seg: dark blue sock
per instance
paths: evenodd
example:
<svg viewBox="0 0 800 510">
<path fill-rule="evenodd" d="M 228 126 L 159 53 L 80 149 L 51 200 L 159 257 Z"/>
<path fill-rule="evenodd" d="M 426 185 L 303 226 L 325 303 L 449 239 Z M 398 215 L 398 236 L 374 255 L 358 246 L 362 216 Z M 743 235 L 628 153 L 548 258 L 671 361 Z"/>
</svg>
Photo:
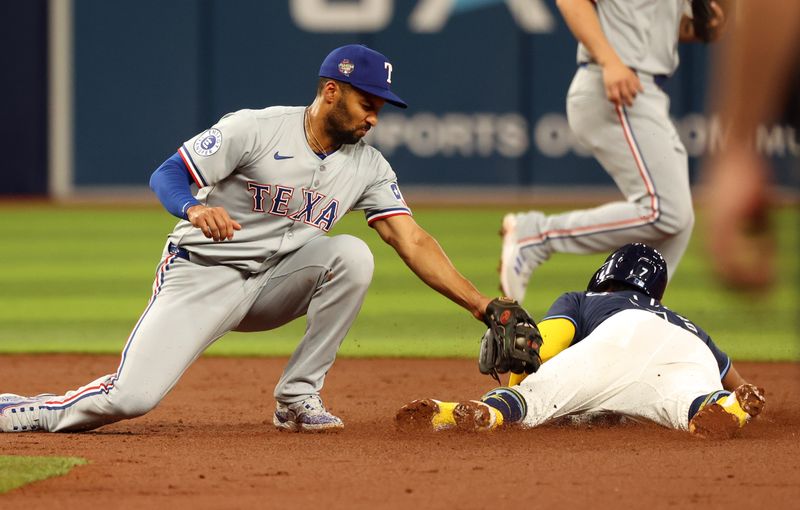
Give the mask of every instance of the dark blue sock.
<svg viewBox="0 0 800 510">
<path fill-rule="evenodd" d="M 502 415 L 504 419 L 504 423 L 508 424 L 521 421 L 527 413 L 527 405 L 523 396 L 517 391 L 507 387 L 499 387 L 489 392 L 482 397 L 481 401 L 498 410 Z"/>
</svg>

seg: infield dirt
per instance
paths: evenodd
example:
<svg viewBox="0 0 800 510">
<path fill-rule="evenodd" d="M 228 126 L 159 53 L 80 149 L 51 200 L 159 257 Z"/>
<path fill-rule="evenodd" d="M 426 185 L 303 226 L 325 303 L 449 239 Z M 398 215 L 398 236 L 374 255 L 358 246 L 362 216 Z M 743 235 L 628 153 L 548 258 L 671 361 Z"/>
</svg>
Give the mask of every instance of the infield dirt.
<svg viewBox="0 0 800 510">
<path fill-rule="evenodd" d="M 494 381 L 479 374 L 473 360 L 339 359 L 328 376 L 322 399 L 347 424 L 341 433 L 308 435 L 280 433 L 271 426 L 273 388 L 287 360 L 283 359 L 201 358 L 187 373 L 157 409 L 145 416 L 81 434 L 0 434 L 0 454 L 76 456 L 88 459 L 90 464 L 73 469 L 67 476 L 46 480 L 0 495 L 0 508 L 132 508 L 161 509 L 282 508 L 369 509 L 628 508 L 796 508 L 800 493 L 800 365 L 788 363 L 736 363 L 741 374 L 767 390 L 767 410 L 734 440 L 709 441 L 649 424 L 583 427 L 548 426 L 533 430 L 509 430 L 488 434 L 399 432 L 392 421 L 397 409 L 414 398 L 431 397 L 447 400 L 478 398 Z M 119 358 L 107 356 L 0 356 L 1 391 L 30 394 L 70 390 L 116 368 Z"/>
</svg>

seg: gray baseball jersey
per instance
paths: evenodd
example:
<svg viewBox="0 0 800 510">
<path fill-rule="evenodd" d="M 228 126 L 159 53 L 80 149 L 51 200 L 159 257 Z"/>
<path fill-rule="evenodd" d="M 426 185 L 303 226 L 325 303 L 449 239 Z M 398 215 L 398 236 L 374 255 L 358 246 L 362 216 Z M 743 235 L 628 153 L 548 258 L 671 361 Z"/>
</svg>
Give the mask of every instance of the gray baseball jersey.
<svg viewBox="0 0 800 510">
<path fill-rule="evenodd" d="M 196 198 L 206 206 L 223 206 L 233 219 L 241 224 L 242 230 L 235 233 L 234 240 L 215 244 L 187 221 L 180 221 L 170 236 L 171 242 L 186 249 L 200 260 L 232 266 L 253 273 L 267 270 L 283 257 L 328 231 L 350 210 L 364 210 L 368 222 L 398 214 L 411 214 L 400 192 L 393 170 L 380 153 L 362 141 L 352 145 L 346 145 L 322 160 L 307 145 L 304 128 L 304 107 L 271 107 L 261 110 L 244 110 L 226 115 L 211 128 L 190 139 L 180 147 L 179 152 L 200 190 Z"/>
<path fill-rule="evenodd" d="M 324 236 L 345 213 L 353 209 L 364 210 L 369 223 L 391 216 L 410 214 L 397 185 L 394 173 L 381 154 L 363 142 L 344 146 L 324 159 L 313 153 L 305 139 L 303 107 L 274 107 L 256 111 L 245 110 L 224 116 L 216 125 L 184 143 L 178 151 L 200 189 L 197 199 L 208 206 L 223 206 L 242 227 L 231 241 L 213 243 L 187 221 L 180 221 L 168 239 L 173 246 L 165 249 L 157 268 L 152 297 L 127 341 L 117 371 L 61 396 L 46 396 L 36 401 L 39 409 L 38 427 L 45 431 L 83 430 L 143 414 L 157 405 L 193 361 L 212 343 L 229 331 L 266 331 L 306 315 L 306 330 L 274 391 L 277 401 L 289 404 L 319 393 L 340 346 L 359 311 L 373 274 L 373 257 L 364 241 L 348 235 Z"/>
<path fill-rule="evenodd" d="M 184 143 L 151 177 L 151 186 L 168 211 L 185 219 L 187 207 L 198 204 L 222 208 L 242 227 L 232 238 L 216 243 L 186 220 L 180 221 L 169 236 L 156 270 L 152 296 L 126 342 L 117 371 L 62 395 L 41 395 L 30 398 L 3 394 L 0 404 L 0 431 L 35 430 L 54 431 L 85 430 L 149 412 L 170 390 L 190 364 L 211 344 L 230 331 L 264 331 L 274 329 L 304 315 L 306 329 L 273 393 L 278 402 L 272 423 L 281 430 L 310 431 L 342 428 L 342 420 L 326 411 L 319 394 L 341 344 L 359 312 L 373 275 L 374 261 L 366 242 L 349 235 L 325 236 L 347 211 L 363 210 L 369 223 L 395 216 L 411 214 L 399 190 L 394 172 L 382 156 L 362 141 L 342 145 L 331 154 L 314 154 L 305 132 L 307 108 L 278 106 L 259 110 L 243 110 L 224 116 L 218 123 Z M 363 45 L 353 44 L 334 49 L 323 59 L 318 76 L 337 80 L 403 109 L 407 104 L 390 89 L 393 66 L 384 55 Z M 369 100 L 369 109 L 362 104 L 360 121 L 374 126 L 380 105 Z M 189 190 L 189 175 L 200 188 L 195 198 Z M 322 107 L 319 119 L 324 122 L 331 113 Z M 11 419 L 8 415 L 21 416 L 23 421 Z"/>
<path fill-rule="evenodd" d="M 677 49 L 678 41 L 678 29 L 681 18 L 685 13 L 688 5 L 686 0 L 598 0 L 595 5 L 602 29 L 607 39 L 623 62 L 630 67 L 646 73 L 657 75 L 662 74 L 671 75 L 678 66 L 679 58 Z M 589 62 L 593 59 L 585 46 L 579 43 L 577 61 L 581 63 Z"/>
</svg>

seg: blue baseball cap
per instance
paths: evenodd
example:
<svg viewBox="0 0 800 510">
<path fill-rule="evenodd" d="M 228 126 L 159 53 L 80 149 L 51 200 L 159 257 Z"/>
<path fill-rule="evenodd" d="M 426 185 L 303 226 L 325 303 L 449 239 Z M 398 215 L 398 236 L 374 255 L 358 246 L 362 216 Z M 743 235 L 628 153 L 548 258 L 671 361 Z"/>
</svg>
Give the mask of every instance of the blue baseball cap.
<svg viewBox="0 0 800 510">
<path fill-rule="evenodd" d="M 330 78 L 347 83 L 358 89 L 384 99 L 389 103 L 401 108 L 407 108 L 407 104 L 398 96 L 390 90 L 393 66 L 384 55 L 363 45 L 351 44 L 334 49 L 322 62 L 319 73 L 319 77 Z"/>
</svg>

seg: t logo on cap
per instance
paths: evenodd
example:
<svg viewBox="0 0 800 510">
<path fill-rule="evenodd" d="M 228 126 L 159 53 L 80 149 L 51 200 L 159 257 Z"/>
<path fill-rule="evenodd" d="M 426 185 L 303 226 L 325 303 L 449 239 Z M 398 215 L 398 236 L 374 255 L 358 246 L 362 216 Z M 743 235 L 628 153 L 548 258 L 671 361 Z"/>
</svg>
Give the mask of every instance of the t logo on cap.
<svg viewBox="0 0 800 510">
<path fill-rule="evenodd" d="M 389 103 L 401 108 L 407 108 L 407 104 L 397 95 L 390 90 L 390 86 L 392 78 L 393 66 L 384 55 L 363 45 L 353 45 L 341 46 L 333 50 L 322 62 L 319 73 L 319 77 L 330 78 L 347 83 L 358 89 L 384 99 Z"/>
</svg>

